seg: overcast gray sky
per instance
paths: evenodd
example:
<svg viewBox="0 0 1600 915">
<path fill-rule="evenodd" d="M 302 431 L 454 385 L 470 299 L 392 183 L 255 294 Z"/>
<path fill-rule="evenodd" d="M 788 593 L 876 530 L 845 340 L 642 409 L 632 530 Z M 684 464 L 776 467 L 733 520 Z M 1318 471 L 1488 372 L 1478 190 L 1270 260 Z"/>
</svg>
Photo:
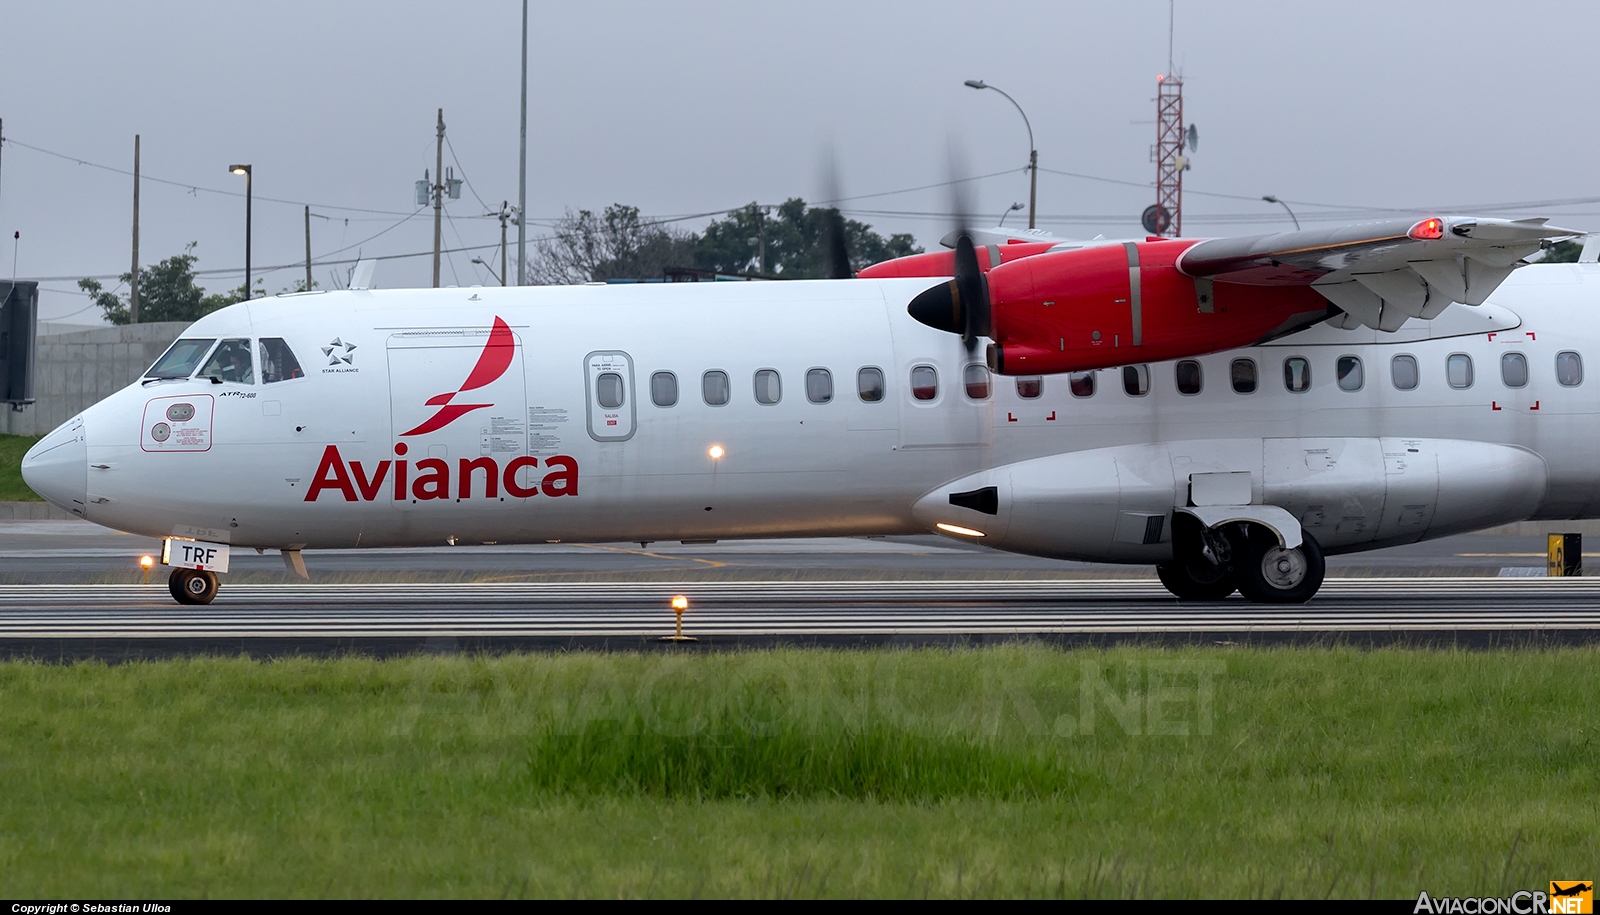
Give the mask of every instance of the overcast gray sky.
<svg viewBox="0 0 1600 915">
<path fill-rule="evenodd" d="M 1042 167 L 1133 184 L 1040 174 L 1040 224 L 1066 236 L 1137 234 L 1137 214 L 1152 201 L 1155 77 L 1167 69 L 1167 0 L 1012 2 L 855 0 L 535 3 L 530 19 L 529 220 L 622 201 L 663 217 L 821 195 L 823 149 L 833 148 L 843 195 L 866 195 L 949 179 L 948 139 L 958 139 L 967 175 L 1012 172 L 968 184 L 970 205 L 991 223 L 1010 202 L 1027 200 L 1027 136 L 1017 112 L 997 94 L 964 88 L 963 79 L 980 77 L 1012 94 L 1031 117 Z M 304 258 L 302 203 L 312 204 L 315 256 L 397 254 L 431 249 L 431 209 L 389 229 L 414 208 L 413 182 L 434 164 L 434 110 L 443 106 L 454 153 L 477 195 L 493 207 L 516 197 L 520 2 L 102 2 L 7 0 L 0 8 L 0 113 L 7 141 L 0 164 L 0 251 L 21 278 L 119 274 L 130 267 L 131 177 L 53 157 L 20 144 L 129 170 L 135 132 L 143 139 L 141 254 L 147 264 L 198 241 L 199 269 L 242 268 L 244 207 L 243 182 L 225 170 L 241 160 L 255 166 L 254 264 L 291 264 Z M 1289 228 L 1286 215 L 1256 198 L 1270 192 L 1293 202 L 1303 221 L 1344 208 L 1422 208 L 1596 197 L 1593 154 L 1600 131 L 1583 74 L 1600 31 L 1600 3 L 1530 6 L 1500 2 L 1318 2 L 1177 0 L 1175 57 L 1185 79 L 1185 111 L 1201 135 L 1186 182 L 1185 235 L 1247 234 Z M 932 246 L 947 224 L 948 190 L 934 189 L 846 203 L 882 232 L 908 231 Z M 447 206 L 447 247 L 497 243 L 498 225 L 469 190 Z M 98 320 L 70 279 L 44 281 L 42 319 Z M 425 257 L 381 263 L 378 286 L 428 285 L 431 261 Z M 1578 228 L 1600 227 L 1600 203 L 1518 210 Z M 459 253 L 444 268 L 444 283 L 492 282 Z M 269 292 L 291 286 L 303 267 L 267 273 Z M 347 268 L 323 267 L 315 275 L 325 288 Z M 203 279 L 214 290 L 237 284 L 238 274 Z"/>
</svg>

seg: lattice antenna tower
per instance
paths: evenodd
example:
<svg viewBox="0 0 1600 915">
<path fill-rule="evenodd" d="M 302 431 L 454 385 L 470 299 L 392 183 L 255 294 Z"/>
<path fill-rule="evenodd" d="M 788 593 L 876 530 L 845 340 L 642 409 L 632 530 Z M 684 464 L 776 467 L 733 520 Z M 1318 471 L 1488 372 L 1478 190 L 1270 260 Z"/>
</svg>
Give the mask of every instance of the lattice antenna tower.
<svg viewBox="0 0 1600 915">
<path fill-rule="evenodd" d="M 1169 0 L 1169 65 L 1166 73 L 1158 76 L 1157 115 L 1157 139 L 1153 155 L 1157 167 L 1156 186 L 1157 193 L 1155 206 L 1151 214 L 1153 226 L 1147 222 L 1146 229 L 1157 235 L 1181 237 L 1182 215 L 1182 185 L 1183 173 L 1189 165 L 1185 152 L 1186 144 L 1193 146 L 1193 137 L 1186 137 L 1183 110 L 1183 81 L 1181 75 L 1176 73 L 1173 61 L 1173 3 Z"/>
</svg>

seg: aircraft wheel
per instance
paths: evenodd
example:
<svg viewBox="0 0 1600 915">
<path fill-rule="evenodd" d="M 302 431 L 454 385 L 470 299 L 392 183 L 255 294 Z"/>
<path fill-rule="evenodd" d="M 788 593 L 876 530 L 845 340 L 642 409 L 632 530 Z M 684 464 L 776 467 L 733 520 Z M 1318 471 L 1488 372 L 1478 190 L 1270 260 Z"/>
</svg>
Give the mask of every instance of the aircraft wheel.
<svg viewBox="0 0 1600 915">
<path fill-rule="evenodd" d="M 189 605 L 199 605 L 210 604 L 217 594 L 220 586 L 216 573 L 208 571 L 200 571 L 176 567 L 169 576 L 169 591 L 178 603 Z"/>
<path fill-rule="evenodd" d="M 1180 600 L 1203 601 L 1222 600 L 1234 592 L 1236 586 L 1232 572 L 1226 567 L 1199 560 L 1191 562 L 1177 562 L 1161 564 L 1156 567 L 1158 577 L 1164 586 Z"/>
<path fill-rule="evenodd" d="M 1238 550 L 1233 566 L 1239 592 L 1249 600 L 1260 603 L 1289 604 L 1307 602 L 1319 589 L 1325 577 L 1325 561 L 1319 545 L 1309 533 L 1304 533 L 1301 548 L 1283 549 L 1272 534 L 1254 528 L 1242 549 Z"/>
</svg>

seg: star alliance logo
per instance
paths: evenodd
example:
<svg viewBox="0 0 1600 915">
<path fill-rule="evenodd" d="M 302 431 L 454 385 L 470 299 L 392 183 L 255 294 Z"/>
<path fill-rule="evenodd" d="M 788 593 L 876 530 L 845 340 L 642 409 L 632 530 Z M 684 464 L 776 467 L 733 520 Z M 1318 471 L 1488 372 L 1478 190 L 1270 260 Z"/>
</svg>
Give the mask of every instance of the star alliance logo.
<svg viewBox="0 0 1600 915">
<path fill-rule="evenodd" d="M 336 336 L 329 345 L 321 347 L 322 351 L 329 359 L 328 365 L 333 366 L 352 364 L 354 350 L 358 347 L 354 344 L 344 342 Z"/>
</svg>

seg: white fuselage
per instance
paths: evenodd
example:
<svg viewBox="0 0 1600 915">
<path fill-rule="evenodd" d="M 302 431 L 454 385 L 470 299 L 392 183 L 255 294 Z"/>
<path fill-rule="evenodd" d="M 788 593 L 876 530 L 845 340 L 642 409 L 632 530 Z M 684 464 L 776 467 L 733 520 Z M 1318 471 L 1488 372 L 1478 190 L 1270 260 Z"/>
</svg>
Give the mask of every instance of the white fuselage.
<svg viewBox="0 0 1600 915">
<path fill-rule="evenodd" d="M 970 370 L 988 389 L 967 391 L 968 366 L 982 366 L 982 351 L 909 319 L 905 304 L 933 281 L 920 279 L 331 292 L 260 299 L 223 309 L 193 324 L 183 338 L 240 339 L 283 338 L 299 359 L 303 377 L 247 384 L 198 378 L 136 383 L 93 407 L 42 443 L 77 434 L 86 464 L 81 503 L 71 486 L 51 485 L 43 495 L 101 525 L 156 537 L 175 536 L 285 549 L 479 542 L 610 541 L 922 533 L 931 526 L 912 512 L 919 499 L 953 480 L 1034 458 L 1143 444 L 1206 441 L 1412 438 L 1515 445 L 1542 459 L 1543 493 L 1517 515 L 1571 519 L 1600 513 L 1599 375 L 1572 386 L 1557 383 L 1556 354 L 1574 351 L 1600 371 L 1600 269 L 1593 265 L 1539 265 L 1517 271 L 1481 309 L 1455 305 L 1433 323 L 1414 321 L 1398 334 L 1316 328 L 1264 346 L 1201 357 L 1200 393 L 1179 393 L 1173 362 L 1149 365 L 1149 393 L 1131 396 L 1118 369 L 1096 372 L 1093 396 L 1073 396 L 1066 376 L 1045 377 L 1038 397 L 1020 397 L 1017 380 Z M 467 387 L 468 376 L 489 350 L 497 317 L 515 339 L 507 363 Z M 1076 547 L 1043 553 L 1122 561 L 1158 561 L 1161 547 L 1145 549 Z M 1253 393 L 1235 393 L 1229 367 L 1237 358 L 1254 360 L 1257 379 Z M 1509 388 L 1501 376 L 1506 353 L 1522 353 L 1529 370 L 1525 386 Z M 1382 545 L 1393 540 L 1333 533 L 1322 538 L 1330 551 Z M 1390 370 L 1395 355 L 1415 357 L 1418 384 L 1398 390 Z M 1354 391 L 1338 385 L 1336 362 L 1352 355 L 1361 361 L 1362 384 Z M 1308 361 L 1309 390 L 1287 390 L 1284 363 L 1293 356 Z M 857 394 L 862 369 L 882 370 L 884 397 L 870 403 Z M 1454 353 L 1471 357 L 1471 385 L 1447 384 L 1447 359 Z M 936 394 L 918 400 L 911 379 L 925 365 L 937 374 Z M 707 403 L 707 372 L 726 373 L 727 403 Z M 676 402 L 658 407 L 667 386 L 663 372 L 675 379 Z"/>
</svg>

